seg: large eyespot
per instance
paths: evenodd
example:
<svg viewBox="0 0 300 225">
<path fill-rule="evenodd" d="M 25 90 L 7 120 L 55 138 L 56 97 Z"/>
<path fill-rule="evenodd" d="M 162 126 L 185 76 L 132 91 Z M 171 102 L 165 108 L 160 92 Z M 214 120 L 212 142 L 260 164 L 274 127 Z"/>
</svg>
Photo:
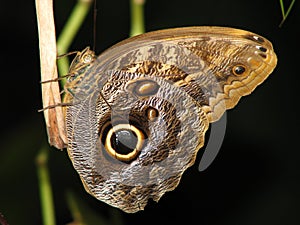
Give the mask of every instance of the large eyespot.
<svg viewBox="0 0 300 225">
<path fill-rule="evenodd" d="M 104 144 L 105 149 L 109 155 L 121 161 L 129 162 L 137 158 L 144 144 L 145 140 L 145 136 L 143 132 L 135 126 L 130 124 L 120 124 L 113 126 L 109 124 L 106 128 L 104 133 L 102 137 L 102 141 Z"/>
<path fill-rule="evenodd" d="M 240 64 L 233 66 L 232 69 L 232 73 L 237 76 L 240 76 L 246 73 L 247 70 L 246 67 Z"/>
</svg>

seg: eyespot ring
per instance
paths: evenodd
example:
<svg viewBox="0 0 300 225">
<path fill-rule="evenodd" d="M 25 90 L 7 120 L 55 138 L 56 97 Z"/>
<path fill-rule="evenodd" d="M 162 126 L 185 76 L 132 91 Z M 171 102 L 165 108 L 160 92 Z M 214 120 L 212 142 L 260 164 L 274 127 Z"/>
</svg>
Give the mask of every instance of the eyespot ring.
<svg viewBox="0 0 300 225">
<path fill-rule="evenodd" d="M 243 65 L 242 64 L 238 64 L 232 67 L 232 73 L 236 76 L 240 76 L 246 73 L 247 72 L 247 68 Z"/>
<path fill-rule="evenodd" d="M 130 161 L 134 160 L 138 156 L 140 152 L 143 147 L 145 140 L 145 136 L 142 131 L 133 125 L 129 124 L 119 124 L 110 128 L 106 135 L 104 145 L 106 152 L 111 156 L 121 161 L 127 162 Z M 118 140 L 112 140 L 115 138 L 117 139 L 117 135 L 119 131 L 123 132 L 127 132 L 128 134 L 132 133 L 131 134 L 136 137 L 136 141 L 134 149 L 129 146 L 125 145 L 128 143 L 122 143 L 124 142 L 120 141 L 119 145 L 123 145 L 126 149 L 126 151 L 131 150 L 127 152 L 121 153 L 120 149 L 115 149 L 116 146 L 112 146 L 114 145 L 118 145 L 113 141 L 118 142 Z"/>
</svg>

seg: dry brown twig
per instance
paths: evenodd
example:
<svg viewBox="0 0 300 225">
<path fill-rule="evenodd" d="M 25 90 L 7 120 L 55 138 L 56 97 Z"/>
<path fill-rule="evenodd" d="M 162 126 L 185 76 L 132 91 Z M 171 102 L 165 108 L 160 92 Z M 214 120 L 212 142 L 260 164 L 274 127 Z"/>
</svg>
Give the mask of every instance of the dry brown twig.
<svg viewBox="0 0 300 225">
<path fill-rule="evenodd" d="M 58 76 L 56 62 L 57 57 L 55 29 L 53 11 L 53 4 L 52 0 L 36 0 L 36 9 L 37 15 L 39 40 L 40 56 L 41 78 L 42 83 L 44 81 L 57 79 Z M 54 146 L 59 149 L 63 149 L 66 145 L 67 141 L 63 114 L 62 107 L 53 107 L 43 111 L 45 120 L 48 137 L 49 144 Z M 48 82 L 42 84 L 42 95 L 43 107 L 44 109 L 52 105 L 61 105 L 61 100 L 59 84 L 58 82 Z"/>
</svg>

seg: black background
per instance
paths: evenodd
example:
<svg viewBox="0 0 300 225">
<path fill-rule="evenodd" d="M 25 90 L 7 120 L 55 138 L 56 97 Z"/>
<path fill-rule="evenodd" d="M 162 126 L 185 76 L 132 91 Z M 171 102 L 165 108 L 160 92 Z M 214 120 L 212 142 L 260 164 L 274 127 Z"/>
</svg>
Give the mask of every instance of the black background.
<svg viewBox="0 0 300 225">
<path fill-rule="evenodd" d="M 159 203 L 150 202 L 145 211 L 134 214 L 127 214 L 96 200 L 85 192 L 76 173 L 72 168 L 66 153 L 52 148 L 50 152 L 50 170 L 54 196 L 57 224 L 65 224 L 73 221 L 66 200 L 67 190 L 72 190 L 87 211 L 85 215 L 95 214 L 110 222 L 117 217 L 121 224 L 154 224 L 251 225 L 293 225 L 300 224 L 299 214 L 300 208 L 300 183 L 299 118 L 299 36 L 299 2 L 295 3 L 290 15 L 282 28 L 277 27 L 281 20 L 279 1 L 263 0 L 244 1 L 234 0 L 212 0 L 208 1 L 188 0 L 148 0 L 145 9 L 147 31 L 163 28 L 196 25 L 217 25 L 235 27 L 252 31 L 268 38 L 273 44 L 278 57 L 278 66 L 263 85 L 259 86 L 253 94 L 242 99 L 236 108 L 227 112 L 227 129 L 222 148 L 213 164 L 203 172 L 198 171 L 199 156 L 195 165 L 185 172 L 178 188 L 164 195 Z M 1 49 L 1 84 L 0 93 L 1 103 L 0 158 L 0 210 L 11 224 L 42 224 L 37 178 L 34 158 L 47 139 L 44 127 L 43 115 L 36 111 L 42 107 L 41 102 L 37 27 L 33 1 L 0 1 Z M 108 1 L 98 0 L 97 35 L 97 44 L 96 48 L 98 53 L 128 36 L 129 28 L 129 1 L 122 0 Z M 80 50 L 93 43 L 92 13 L 90 14 L 75 40 L 70 50 Z M 66 0 L 56 0 L 55 9 L 58 34 L 76 1 Z M 286 9 L 290 1 L 286 1 Z M 90 224 L 101 224 L 94 222 Z"/>
</svg>

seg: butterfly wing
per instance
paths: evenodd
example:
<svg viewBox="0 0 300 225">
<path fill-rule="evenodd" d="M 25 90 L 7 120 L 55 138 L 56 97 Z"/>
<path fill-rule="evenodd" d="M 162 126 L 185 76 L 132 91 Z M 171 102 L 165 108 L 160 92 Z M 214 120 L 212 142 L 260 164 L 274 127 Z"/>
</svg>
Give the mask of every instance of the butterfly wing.
<svg viewBox="0 0 300 225">
<path fill-rule="evenodd" d="M 72 98 L 79 103 L 67 108 L 66 115 L 69 145 L 68 150 L 70 157 L 84 184 L 87 191 L 99 199 L 128 212 L 135 212 L 144 208 L 150 197 L 157 201 L 167 191 L 173 190 L 178 184 L 183 172 L 194 163 L 197 151 L 203 146 L 205 133 L 209 123 L 218 120 L 226 109 L 234 107 L 241 97 L 252 92 L 274 69 L 277 59 L 270 42 L 264 38 L 250 32 L 230 28 L 214 27 L 188 27 L 151 32 L 122 41 L 104 52 L 91 64 L 72 90 Z M 122 134 L 114 130 L 113 126 L 134 132 L 138 140 L 142 136 L 143 148 L 137 150 L 138 154 L 121 154 L 111 147 L 113 141 L 105 139 Z"/>
</svg>

